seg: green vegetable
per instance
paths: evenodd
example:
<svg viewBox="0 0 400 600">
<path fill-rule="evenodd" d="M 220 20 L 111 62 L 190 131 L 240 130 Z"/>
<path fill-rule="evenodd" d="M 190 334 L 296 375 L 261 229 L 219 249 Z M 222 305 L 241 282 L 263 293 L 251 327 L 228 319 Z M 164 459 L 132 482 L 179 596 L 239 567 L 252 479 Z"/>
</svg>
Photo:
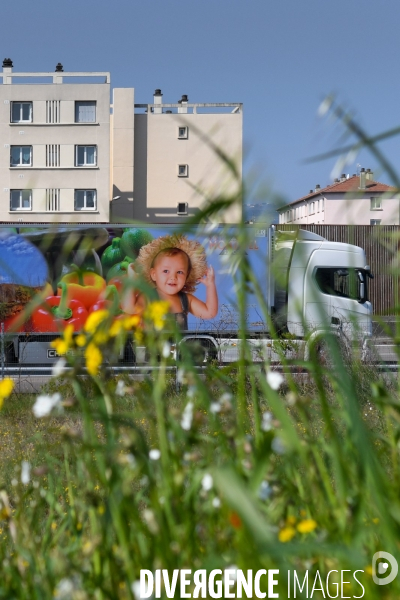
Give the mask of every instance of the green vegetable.
<svg viewBox="0 0 400 600">
<path fill-rule="evenodd" d="M 154 239 L 147 229 L 127 229 L 123 234 L 121 238 L 120 248 L 124 255 L 128 256 L 135 259 L 138 255 L 142 246 L 143 246 L 151 242 Z"/>
<path fill-rule="evenodd" d="M 120 244 L 121 240 L 118 236 L 112 240 L 112 244 L 107 248 L 104 251 L 101 258 L 101 262 L 103 269 L 104 273 L 106 276 L 110 268 L 116 264 L 121 262 L 124 260 L 125 254 L 121 252 Z"/>
<path fill-rule="evenodd" d="M 130 264 L 134 262 L 134 260 L 127 256 L 126 256 L 123 261 L 120 262 L 112 266 L 109 270 L 106 277 L 107 281 L 107 282 L 114 277 L 123 276 L 127 274 L 127 269 L 129 265 Z"/>
</svg>

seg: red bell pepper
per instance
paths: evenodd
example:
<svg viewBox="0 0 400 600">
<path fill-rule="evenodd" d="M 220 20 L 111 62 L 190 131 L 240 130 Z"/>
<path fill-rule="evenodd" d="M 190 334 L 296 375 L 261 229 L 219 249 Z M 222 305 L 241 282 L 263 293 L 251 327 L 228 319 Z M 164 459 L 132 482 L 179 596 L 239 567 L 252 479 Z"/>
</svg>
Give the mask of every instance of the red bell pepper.
<svg viewBox="0 0 400 600">
<path fill-rule="evenodd" d="M 111 315 L 115 316 L 120 313 L 119 304 L 119 296 L 117 287 L 114 285 L 108 285 L 104 292 L 98 300 L 91 306 L 89 310 L 89 314 L 95 311 L 101 310 L 105 310 L 109 311 Z"/>
<path fill-rule="evenodd" d="M 21 312 L 11 317 L 4 319 L 4 328 L 5 332 L 20 332 L 24 331 L 25 324 L 25 320 L 23 314 L 23 310 Z"/>
<path fill-rule="evenodd" d="M 60 287 L 62 282 L 67 283 L 67 293 L 68 301 L 75 300 L 80 302 L 88 309 L 97 301 L 106 287 L 106 283 L 103 277 L 91 271 L 83 271 L 76 268 L 76 270 L 63 276 L 58 287 L 58 295 L 61 291 Z"/>
<path fill-rule="evenodd" d="M 76 332 L 82 330 L 88 316 L 88 312 L 83 304 L 77 300 L 72 299 L 68 301 L 68 286 L 65 282 L 61 282 L 60 287 L 61 295 L 57 296 L 50 296 L 46 298 L 45 302 L 34 311 L 31 316 L 31 320 L 34 331 L 41 332 L 58 332 L 64 329 L 68 324 L 72 324 Z"/>
<path fill-rule="evenodd" d="M 24 305 L 20 305 L 19 310 L 17 313 L 4 319 L 4 328 L 6 332 L 16 332 L 29 331 L 31 330 L 30 315 L 31 302 Z M 37 304 L 41 298 L 42 301 L 47 297 L 53 294 L 53 290 L 48 281 L 42 289 L 35 288 L 37 289 L 32 290 L 34 302 Z"/>
</svg>

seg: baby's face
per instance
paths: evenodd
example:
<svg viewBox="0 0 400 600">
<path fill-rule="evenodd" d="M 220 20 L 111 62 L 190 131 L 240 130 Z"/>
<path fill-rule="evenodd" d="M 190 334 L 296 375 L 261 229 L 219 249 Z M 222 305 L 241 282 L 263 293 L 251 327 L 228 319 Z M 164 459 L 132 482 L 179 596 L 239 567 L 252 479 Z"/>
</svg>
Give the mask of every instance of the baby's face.
<svg viewBox="0 0 400 600">
<path fill-rule="evenodd" d="M 169 295 L 174 295 L 181 291 L 184 286 L 185 285 L 188 273 L 188 266 L 186 257 L 180 254 L 179 254 L 174 256 L 162 256 L 157 259 L 153 268 L 151 268 L 150 273 L 151 279 L 154 281 L 159 292 Z"/>
</svg>

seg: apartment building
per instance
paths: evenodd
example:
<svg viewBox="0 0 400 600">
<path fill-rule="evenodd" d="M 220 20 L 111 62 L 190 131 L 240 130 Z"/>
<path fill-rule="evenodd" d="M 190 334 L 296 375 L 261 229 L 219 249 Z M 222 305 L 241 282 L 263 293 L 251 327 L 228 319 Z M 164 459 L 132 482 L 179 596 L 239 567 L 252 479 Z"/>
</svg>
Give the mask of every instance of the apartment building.
<svg viewBox="0 0 400 600">
<path fill-rule="evenodd" d="M 134 90 L 126 88 L 113 90 L 113 112 L 111 117 L 112 145 L 112 200 L 112 221 L 131 219 L 154 223 L 169 223 L 180 222 L 195 214 L 210 199 L 240 195 L 242 179 L 242 148 L 243 108 L 241 103 L 189 103 L 188 96 L 184 94 L 177 103 L 163 103 L 163 95 L 160 89 L 155 90 L 152 104 L 134 104 Z M 217 216 L 220 222 L 237 222 L 242 216 L 240 200 L 232 209 Z M 220 156 L 225 155 L 235 165 L 236 176 Z"/>
<path fill-rule="evenodd" d="M 319 184 L 306 195 L 278 209 L 280 224 L 292 223 L 298 225 L 308 224 L 361 225 L 400 225 L 400 197 L 399 190 L 391 186 L 374 180 L 373 172 L 369 169 L 362 168 L 359 174 L 348 175 L 344 174 L 333 183 L 323 188 Z"/>
<path fill-rule="evenodd" d="M 13 72 L 13 62 L 6 58 L 3 62 L 2 83 L 0 87 L 0 176 L 1 220 L 13 222 L 37 222 L 58 221 L 66 222 L 109 221 L 110 157 L 110 73 L 85 73 L 65 72 L 60 62 L 53 73 L 44 72 L 38 73 Z"/>
<path fill-rule="evenodd" d="M 194 215 L 208 199 L 240 193 L 242 173 L 242 105 L 238 103 L 190 104 L 186 95 L 175 104 L 163 104 L 161 91 L 157 89 L 150 104 L 135 104 L 134 88 L 118 88 L 113 90 L 113 98 L 110 106 L 110 72 L 66 72 L 59 62 L 53 72 L 28 73 L 15 71 L 11 59 L 4 59 L 0 88 L 0 194 L 1 220 L 7 222 L 100 222 L 136 220 L 153 223 L 177 223 Z M 236 207 L 217 218 L 222 221 L 235 222 L 241 218 L 241 207 L 239 202 Z M 236 167 L 235 175 L 219 157 L 224 153 Z"/>
</svg>

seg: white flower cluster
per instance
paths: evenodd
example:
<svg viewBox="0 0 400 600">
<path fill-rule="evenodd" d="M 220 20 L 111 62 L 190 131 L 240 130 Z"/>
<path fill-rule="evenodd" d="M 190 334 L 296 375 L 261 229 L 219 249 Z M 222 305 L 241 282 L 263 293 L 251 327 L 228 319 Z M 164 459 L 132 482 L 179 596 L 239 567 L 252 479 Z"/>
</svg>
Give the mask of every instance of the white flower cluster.
<svg viewBox="0 0 400 600">
<path fill-rule="evenodd" d="M 193 409 L 194 407 L 193 402 L 189 401 L 184 410 L 182 415 L 181 424 L 182 429 L 189 431 L 191 427 L 193 418 Z"/>
<path fill-rule="evenodd" d="M 62 411 L 61 397 L 61 393 L 55 393 L 51 395 L 39 395 L 36 399 L 35 403 L 33 406 L 33 413 L 36 418 L 42 418 L 50 415 L 53 410 Z"/>
</svg>

